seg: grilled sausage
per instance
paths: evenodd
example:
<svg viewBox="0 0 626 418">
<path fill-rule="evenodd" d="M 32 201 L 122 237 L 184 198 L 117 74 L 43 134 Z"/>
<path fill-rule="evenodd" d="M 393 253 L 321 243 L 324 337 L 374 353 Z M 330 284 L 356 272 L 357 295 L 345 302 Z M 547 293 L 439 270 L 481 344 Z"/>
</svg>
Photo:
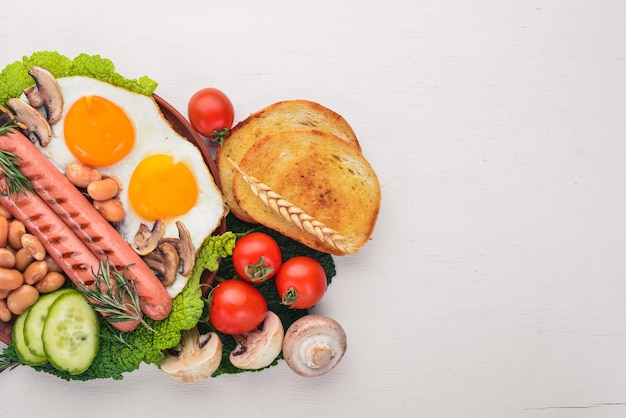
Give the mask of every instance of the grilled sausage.
<svg viewBox="0 0 626 418">
<path fill-rule="evenodd" d="M 92 286 L 95 280 L 94 273 L 98 268 L 99 260 L 71 230 L 58 217 L 42 199 L 28 191 L 17 195 L 5 196 L 0 197 L 0 204 L 9 211 L 14 218 L 20 220 L 29 232 L 38 238 L 48 253 L 70 279 L 73 282 Z M 138 325 L 139 321 L 111 322 L 111 324 L 122 332 L 133 331 Z"/>
<path fill-rule="evenodd" d="M 142 310 L 150 319 L 161 320 L 167 317 L 171 311 L 172 301 L 167 291 L 155 274 L 145 262 L 101 215 L 85 197 L 25 136 L 18 132 L 0 136 L 0 149 L 11 152 L 22 158 L 19 169 L 25 177 L 29 179 L 35 191 L 50 207 L 57 215 L 100 260 L 108 258 L 110 263 L 119 271 L 125 270 L 128 278 L 134 280 L 141 303 Z"/>
</svg>

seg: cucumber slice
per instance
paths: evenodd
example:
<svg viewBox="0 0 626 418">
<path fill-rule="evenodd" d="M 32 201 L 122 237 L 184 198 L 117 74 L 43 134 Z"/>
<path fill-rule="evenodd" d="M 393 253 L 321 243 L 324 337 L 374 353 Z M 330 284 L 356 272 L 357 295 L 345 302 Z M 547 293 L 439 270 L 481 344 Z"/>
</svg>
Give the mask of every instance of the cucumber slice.
<svg viewBox="0 0 626 418">
<path fill-rule="evenodd" d="M 19 358 L 24 364 L 32 366 L 38 366 L 46 364 L 48 361 L 46 356 L 38 356 L 32 353 L 25 342 L 24 335 L 24 326 L 26 318 L 29 312 L 29 309 L 17 317 L 13 325 L 12 336 L 12 341 L 16 352 Z"/>
<path fill-rule="evenodd" d="M 43 327 L 42 338 L 44 349 L 49 361 L 55 368 L 68 372 L 73 375 L 82 373 L 89 368 L 97 353 L 99 345 L 99 327 L 98 314 L 89 304 L 86 298 L 79 292 L 69 292 L 59 296 L 51 305 Z"/>
<path fill-rule="evenodd" d="M 43 347 L 42 334 L 44 323 L 47 317 L 48 313 L 50 307 L 57 298 L 63 294 L 74 290 L 66 288 L 41 296 L 34 305 L 30 308 L 25 320 L 23 333 L 24 335 L 24 342 L 33 355 L 40 358 L 42 357 L 47 358 Z"/>
</svg>

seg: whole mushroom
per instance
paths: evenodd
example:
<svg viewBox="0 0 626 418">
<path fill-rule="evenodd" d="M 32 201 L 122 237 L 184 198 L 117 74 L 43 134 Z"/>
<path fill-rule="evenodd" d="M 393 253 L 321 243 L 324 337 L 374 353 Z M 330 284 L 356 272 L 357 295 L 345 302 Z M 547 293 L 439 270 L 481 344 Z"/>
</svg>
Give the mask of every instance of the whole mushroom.
<svg viewBox="0 0 626 418">
<path fill-rule="evenodd" d="M 347 339 L 345 331 L 338 322 L 330 318 L 317 315 L 309 314 L 295 321 L 286 331 L 283 343 L 283 358 L 290 368 L 299 375 L 306 377 L 314 377 L 324 375 L 333 369 L 343 357 L 347 348 Z"/>
<path fill-rule="evenodd" d="M 230 355 L 230 361 L 236 367 L 245 370 L 257 370 L 269 366 L 278 356 L 282 349 L 284 334 L 284 329 L 280 319 L 273 311 L 268 311 L 264 320 L 257 328 L 244 334 L 232 335 L 237 345 Z"/>
<path fill-rule="evenodd" d="M 178 346 L 166 351 L 164 357 L 160 362 L 159 366 L 161 370 L 171 377 L 179 381 L 187 383 L 192 383 L 206 379 L 212 375 L 218 368 L 222 358 L 222 343 L 218 335 L 212 332 L 204 335 L 200 335 L 199 330 L 195 327 L 190 330 L 181 332 L 181 340 Z"/>
</svg>

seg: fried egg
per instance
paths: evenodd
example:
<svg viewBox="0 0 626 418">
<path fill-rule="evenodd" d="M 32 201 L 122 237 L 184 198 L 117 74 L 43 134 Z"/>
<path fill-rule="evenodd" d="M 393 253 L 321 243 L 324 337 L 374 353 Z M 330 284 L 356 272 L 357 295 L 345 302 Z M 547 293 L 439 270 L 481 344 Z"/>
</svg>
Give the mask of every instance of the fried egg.
<svg viewBox="0 0 626 418">
<path fill-rule="evenodd" d="M 174 130 L 164 118 L 153 99 L 95 79 L 84 77 L 67 77 L 57 79 L 64 101 L 64 107 L 61 120 L 52 126 L 52 139 L 46 147 L 39 147 L 41 151 L 62 173 L 70 163 L 79 162 L 97 169 L 102 175 L 116 178 L 121 184 L 119 199 L 126 212 L 124 220 L 114 225 L 124 239 L 131 244 L 137 231 L 142 223 L 151 227 L 157 219 L 163 219 L 167 225 L 165 237 L 178 237 L 177 221 L 181 221 L 189 231 L 194 246 L 197 250 L 205 239 L 215 230 L 226 210 L 223 199 L 198 149 Z M 186 281 L 181 275 L 168 290 L 172 298 L 182 290 Z"/>
</svg>

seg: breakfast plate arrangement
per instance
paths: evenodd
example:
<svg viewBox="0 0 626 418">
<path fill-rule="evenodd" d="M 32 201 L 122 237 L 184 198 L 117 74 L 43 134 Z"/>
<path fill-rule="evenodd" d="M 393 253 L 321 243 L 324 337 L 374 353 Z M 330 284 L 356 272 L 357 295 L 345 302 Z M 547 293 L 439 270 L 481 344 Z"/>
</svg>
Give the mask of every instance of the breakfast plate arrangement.
<svg viewBox="0 0 626 418">
<path fill-rule="evenodd" d="M 25 366 L 67 380 L 120 379 L 146 362 L 178 381 L 192 383 L 221 375 L 261 370 L 284 360 L 299 376 L 314 377 L 330 372 L 340 361 L 348 345 L 345 331 L 336 320 L 308 312 L 322 299 L 336 273 L 333 257 L 355 256 L 372 237 L 382 198 L 378 180 L 347 120 L 333 111 L 310 100 L 289 100 L 271 104 L 233 125 L 235 107 L 221 90 L 203 87 L 189 99 L 187 118 L 154 92 L 158 84 L 147 76 L 131 80 L 117 73 L 111 60 L 86 53 L 71 59 L 57 52 L 40 51 L 8 65 L 0 73 L 0 340 L 8 346 L 0 353 L 0 371 Z M 214 153 L 207 145 L 214 140 Z"/>
</svg>

